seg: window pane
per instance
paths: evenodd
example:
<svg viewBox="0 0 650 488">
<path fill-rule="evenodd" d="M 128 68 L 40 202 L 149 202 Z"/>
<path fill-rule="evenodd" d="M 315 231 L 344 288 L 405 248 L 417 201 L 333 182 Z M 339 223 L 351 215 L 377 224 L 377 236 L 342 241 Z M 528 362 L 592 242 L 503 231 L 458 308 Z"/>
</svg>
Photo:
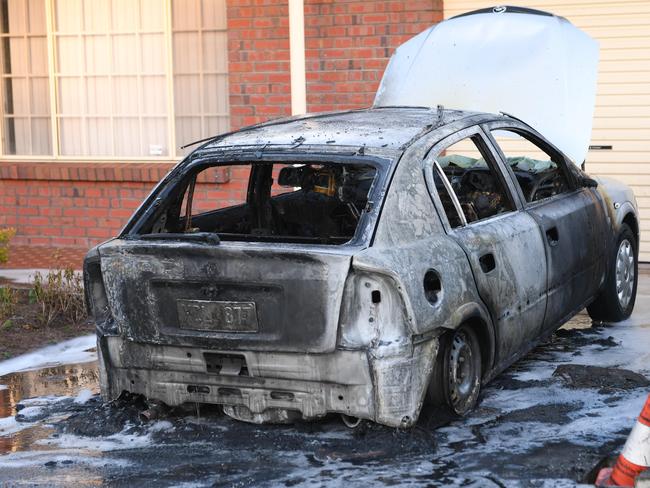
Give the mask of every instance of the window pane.
<svg viewBox="0 0 650 488">
<path fill-rule="evenodd" d="M 162 209 L 165 214 L 163 232 L 179 233 L 208 232 L 217 233 L 222 240 L 298 242 L 330 244 L 343 244 L 353 238 L 364 216 L 377 172 L 374 167 L 363 164 L 296 163 L 274 162 L 215 166 L 188 176 L 182 181 L 172 183 L 171 196 L 167 208 Z M 217 172 L 228 172 L 231 177 L 227 190 L 216 180 Z M 249 186 L 259 189 L 254 195 L 247 192 Z M 145 226 L 146 232 L 159 225 Z"/>
<path fill-rule="evenodd" d="M 107 31 L 110 29 L 111 9 L 111 0 L 84 0 L 84 5 L 83 10 L 84 18 L 83 22 L 87 30 L 96 32 Z"/>
<path fill-rule="evenodd" d="M 1 85 L 3 103 L 2 126 L 2 142 L 4 154 L 19 155 L 47 155 L 51 153 L 50 110 L 49 85 L 47 75 L 48 57 L 47 57 L 44 2 L 33 0 L 5 0 L 0 2 L 0 22 L 1 30 L 5 35 L 0 42 L 0 50 L 3 78 Z"/>
<path fill-rule="evenodd" d="M 466 221 L 470 223 L 491 217 L 514 209 L 511 199 L 499 176 L 498 172 L 494 167 L 490 153 L 484 148 L 481 140 L 477 136 L 460 141 L 450 146 L 436 158 L 451 185 L 463 211 Z M 440 196 L 448 216 L 450 216 L 449 199 Z M 454 219 L 450 219 L 450 225 L 453 225 Z"/>
<path fill-rule="evenodd" d="M 58 98 L 59 112 L 68 116 L 74 116 L 78 117 L 82 112 L 82 96 L 85 92 L 83 80 L 77 77 L 60 77 L 58 84 Z"/>
<path fill-rule="evenodd" d="M 225 0 L 172 0 L 172 10 L 174 77 L 174 98 L 177 147 L 191 142 L 229 130 L 229 117 L 227 70 L 227 44 Z M 182 155 L 183 151 L 179 149 L 176 155 Z"/>
<path fill-rule="evenodd" d="M 31 126 L 32 136 L 31 147 L 33 154 L 37 154 L 42 155 L 51 153 L 51 142 L 50 119 L 49 117 L 32 117 L 31 121 L 32 127 Z"/>
<path fill-rule="evenodd" d="M 45 13 L 43 6 L 43 0 L 27 0 L 28 20 L 29 32 L 46 32 Z"/>
<path fill-rule="evenodd" d="M 33 77 L 30 79 L 31 91 L 30 95 L 31 97 L 31 111 L 32 115 L 49 115 L 50 110 L 49 103 L 49 80 L 45 77 Z M 48 134 L 49 130 L 47 130 Z"/>
<path fill-rule="evenodd" d="M 226 30 L 226 0 L 203 0 L 202 5 L 202 13 L 201 17 L 204 30 L 205 29 L 211 29 Z"/>
<path fill-rule="evenodd" d="M 551 155 L 532 142 L 513 131 L 503 130 L 495 130 L 492 134 L 506 157 L 506 161 L 512 169 L 518 183 L 527 202 L 532 202 L 551 197 L 557 194 L 569 191 L 570 187 L 563 171 L 559 155 Z"/>
<path fill-rule="evenodd" d="M 76 137 L 61 137 L 61 153 L 67 155 L 83 155 L 83 142 L 85 139 L 81 119 L 77 117 L 69 117 L 60 120 L 59 123 L 61 134 L 76 134 Z"/>
<path fill-rule="evenodd" d="M 97 36 L 88 36 L 86 39 L 85 45 L 83 46 L 85 54 L 85 74 L 107 74 L 111 72 L 111 67 L 109 62 L 111 49 L 109 36 L 99 35 Z M 75 37 L 73 42 L 79 46 L 82 45 Z"/>
<path fill-rule="evenodd" d="M 10 72 L 14 75 L 24 75 L 28 74 L 28 67 L 29 53 L 27 40 L 24 38 L 19 38 L 11 37 L 9 40 L 9 49 L 10 55 L 8 58 L 10 68 Z"/>
<path fill-rule="evenodd" d="M 27 21 L 29 14 L 27 10 L 28 4 L 22 0 L 8 0 L 5 5 L 5 1 L 2 9 L 6 9 L 6 23 L 8 24 L 8 28 L 7 32 L 13 35 L 19 35 L 27 33 Z"/>
<path fill-rule="evenodd" d="M 152 117 L 143 119 L 142 128 L 143 132 L 141 153 L 151 156 L 160 156 L 166 146 L 167 119 L 162 117 Z M 160 137 L 164 134 L 165 138 Z"/>
<path fill-rule="evenodd" d="M 90 115 L 99 115 L 111 113 L 111 98 L 105 95 L 110 92 L 110 79 L 107 77 L 97 77 L 91 77 L 86 80 L 86 90 L 87 94 L 86 107 L 86 113 Z"/>
<path fill-rule="evenodd" d="M 30 66 L 30 73 L 33 75 L 39 75 L 48 76 L 48 67 L 47 44 L 46 37 L 38 37 L 30 38 L 30 54 L 29 58 Z"/>
<path fill-rule="evenodd" d="M 227 58 L 224 56 L 215 56 L 215 53 L 227 52 L 227 35 L 225 31 L 219 32 L 205 32 L 203 35 L 203 71 L 208 72 L 212 72 L 227 73 Z"/>
<path fill-rule="evenodd" d="M 203 102 L 203 108 L 206 113 L 215 115 L 220 114 L 224 115 L 228 113 L 227 100 L 223 95 L 223 93 L 227 93 L 228 88 L 226 75 L 204 75 L 204 84 L 203 89 L 204 93 Z"/>
<path fill-rule="evenodd" d="M 140 97 L 141 109 L 144 114 L 151 115 L 160 115 L 166 113 L 166 102 L 167 98 L 166 87 L 166 80 L 164 76 L 145 76 L 141 78 L 141 93 Z"/>
<path fill-rule="evenodd" d="M 142 72 L 150 74 L 163 74 L 165 70 L 165 60 L 164 58 L 165 52 L 162 48 L 164 45 L 164 38 L 163 34 L 143 34 L 141 37 L 141 42 L 142 52 L 141 56 L 142 60 Z"/>
<path fill-rule="evenodd" d="M 173 26 L 175 30 L 197 30 L 199 27 L 198 22 L 200 17 L 199 12 L 199 5 L 201 0 L 173 0 L 172 5 Z"/>
<path fill-rule="evenodd" d="M 111 142 L 110 138 L 111 130 L 110 119 L 106 118 L 99 118 L 89 117 L 86 119 L 88 142 L 88 147 L 87 151 L 89 155 L 100 155 L 110 153 L 111 149 Z"/>
<path fill-rule="evenodd" d="M 197 75 L 179 75 L 175 77 L 175 83 L 174 88 L 175 90 L 176 116 L 193 115 L 200 115 L 201 110 L 200 87 L 201 76 Z"/>
<path fill-rule="evenodd" d="M 200 60 L 201 52 L 199 48 L 199 41 L 200 37 L 198 32 L 190 33 L 178 33 L 174 34 L 173 42 L 174 48 L 174 67 L 175 73 L 198 73 L 201 67 Z"/>
<path fill-rule="evenodd" d="M 57 0 L 57 39 L 58 55 L 57 64 L 59 93 L 58 112 L 62 155 L 87 155 L 128 157 L 169 155 L 167 126 L 166 121 L 168 104 L 166 100 L 164 18 L 160 2 L 133 0 Z M 73 35 L 62 35 L 72 25 L 68 15 L 79 24 Z M 145 33 L 141 27 L 143 17 L 147 18 Z"/>
<path fill-rule="evenodd" d="M 82 0 L 56 0 L 55 5 L 56 30 L 61 33 L 78 33 L 82 31 L 83 25 L 83 15 Z"/>
</svg>

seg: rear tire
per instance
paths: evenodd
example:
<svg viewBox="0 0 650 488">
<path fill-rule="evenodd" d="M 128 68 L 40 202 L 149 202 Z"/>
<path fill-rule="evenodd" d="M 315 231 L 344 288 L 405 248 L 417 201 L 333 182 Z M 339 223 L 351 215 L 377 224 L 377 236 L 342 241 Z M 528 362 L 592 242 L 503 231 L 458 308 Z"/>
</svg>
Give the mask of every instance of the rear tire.
<svg viewBox="0 0 650 488">
<path fill-rule="evenodd" d="M 627 224 L 622 224 L 616 244 L 610 256 L 604 286 L 596 298 L 587 308 L 590 317 L 595 321 L 616 322 L 627 319 L 631 315 L 635 303 L 638 280 L 638 247 L 635 235 Z"/>
<path fill-rule="evenodd" d="M 434 369 L 427 393 L 427 401 L 431 404 L 444 407 L 451 413 L 462 418 L 476 406 L 480 391 L 482 372 L 481 350 L 476 333 L 469 326 L 462 326 L 458 329 L 445 334 L 440 338 L 440 348 L 438 352 Z"/>
</svg>

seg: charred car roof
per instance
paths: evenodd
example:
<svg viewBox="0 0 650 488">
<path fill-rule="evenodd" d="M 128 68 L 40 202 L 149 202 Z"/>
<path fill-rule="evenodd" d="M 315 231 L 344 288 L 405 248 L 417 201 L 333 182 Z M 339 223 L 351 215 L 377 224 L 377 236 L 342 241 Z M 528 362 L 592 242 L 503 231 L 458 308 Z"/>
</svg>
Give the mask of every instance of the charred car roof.
<svg viewBox="0 0 650 488">
<path fill-rule="evenodd" d="M 475 112 L 451 110 L 439 110 L 423 107 L 383 107 L 349 111 L 291 117 L 244 128 L 212 139 L 197 150 L 201 155 L 221 150 L 251 146 L 259 146 L 284 148 L 297 146 L 366 147 L 371 148 L 402 149 L 425 132 L 468 117 L 479 115 Z"/>
</svg>

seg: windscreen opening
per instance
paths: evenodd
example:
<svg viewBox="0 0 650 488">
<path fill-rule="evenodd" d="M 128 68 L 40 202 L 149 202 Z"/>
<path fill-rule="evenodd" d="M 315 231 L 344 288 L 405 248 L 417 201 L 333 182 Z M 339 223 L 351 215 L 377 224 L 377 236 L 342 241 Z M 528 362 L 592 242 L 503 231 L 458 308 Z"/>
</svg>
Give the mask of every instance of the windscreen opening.
<svg viewBox="0 0 650 488">
<path fill-rule="evenodd" d="M 376 168 L 368 164 L 302 163 L 256 162 L 217 167 L 221 173 L 229 175 L 228 184 L 214 183 L 214 166 L 201 169 L 187 175 L 171 195 L 169 204 L 157 216 L 153 224 L 145 227 L 143 233 L 149 238 L 165 235 L 184 236 L 211 234 L 217 236 L 219 241 L 230 240 L 245 241 L 310 242 L 324 244 L 344 244 L 353 238 L 368 206 L 368 202 L 377 174 Z"/>
</svg>

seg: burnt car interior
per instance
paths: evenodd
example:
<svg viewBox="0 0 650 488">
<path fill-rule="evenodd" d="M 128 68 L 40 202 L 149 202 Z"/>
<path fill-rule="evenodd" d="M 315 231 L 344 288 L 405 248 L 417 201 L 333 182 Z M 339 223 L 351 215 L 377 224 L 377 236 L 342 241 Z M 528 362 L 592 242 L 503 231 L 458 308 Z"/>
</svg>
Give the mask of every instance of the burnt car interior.
<svg viewBox="0 0 650 488">
<path fill-rule="evenodd" d="M 177 236 L 208 233 L 217 235 L 219 240 L 316 243 L 323 244 L 344 244 L 352 239 L 368 206 L 368 201 L 378 169 L 368 164 L 254 162 L 228 165 L 230 174 L 238 175 L 242 188 L 241 195 L 230 195 L 226 198 L 216 192 L 218 185 L 207 182 L 202 173 L 210 168 L 204 167 L 188 174 L 171 193 L 167 207 L 160 212 L 151 226 L 145 226 L 143 234 L 150 238 L 157 234 Z"/>
<path fill-rule="evenodd" d="M 452 228 L 462 225 L 462 220 L 454 204 L 455 197 L 468 224 L 514 209 L 508 193 L 504 184 L 495 170 L 489 154 L 478 135 L 460 141 L 447 148 L 436 158 L 451 188 L 453 195 L 445 187 L 442 176 L 434 169 L 433 174 L 435 184 L 449 222 Z M 560 155 L 551 156 L 536 144 L 514 132 L 501 130 L 492 132 L 506 156 L 506 161 L 511 168 L 526 200 L 530 203 L 546 199 L 569 190 L 569 184 L 558 160 Z"/>
<path fill-rule="evenodd" d="M 506 160 L 512 169 L 527 202 L 533 202 L 545 199 L 570 190 L 567 178 L 562 169 L 561 155 L 552 151 L 542 148 L 541 145 L 530 140 L 521 133 L 509 130 L 494 130 L 492 135 L 506 156 Z"/>
<path fill-rule="evenodd" d="M 511 211 L 514 207 L 503 182 L 492 166 L 486 163 L 487 150 L 483 146 L 483 142 L 476 136 L 459 141 L 448 148 L 436 159 L 443 171 L 445 177 L 450 184 L 454 195 L 450 194 L 444 184 L 441 176 L 434 170 L 434 181 L 451 227 L 459 227 L 462 223 L 454 204 L 454 198 L 456 198 L 467 222 L 469 223 L 488 218 L 501 213 Z"/>
</svg>

